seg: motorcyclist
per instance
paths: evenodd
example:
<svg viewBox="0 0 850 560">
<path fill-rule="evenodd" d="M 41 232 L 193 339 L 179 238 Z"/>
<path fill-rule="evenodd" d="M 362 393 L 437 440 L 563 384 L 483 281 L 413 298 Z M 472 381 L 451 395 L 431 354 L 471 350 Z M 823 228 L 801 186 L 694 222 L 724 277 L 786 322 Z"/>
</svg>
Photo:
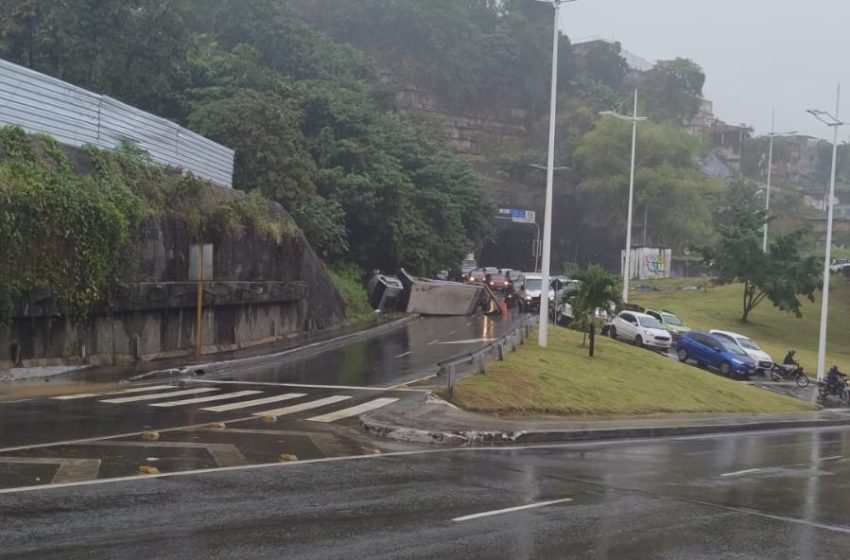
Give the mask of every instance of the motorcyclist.
<svg viewBox="0 0 850 560">
<path fill-rule="evenodd" d="M 799 363 L 795 359 L 796 350 L 790 349 L 786 355 L 783 361 L 782 368 L 789 374 L 799 369 Z"/>
<path fill-rule="evenodd" d="M 841 384 L 842 384 L 842 379 L 847 378 L 847 375 L 839 371 L 838 366 L 834 364 L 830 369 L 827 374 L 826 379 L 826 383 L 829 390 L 837 394 Z"/>
</svg>

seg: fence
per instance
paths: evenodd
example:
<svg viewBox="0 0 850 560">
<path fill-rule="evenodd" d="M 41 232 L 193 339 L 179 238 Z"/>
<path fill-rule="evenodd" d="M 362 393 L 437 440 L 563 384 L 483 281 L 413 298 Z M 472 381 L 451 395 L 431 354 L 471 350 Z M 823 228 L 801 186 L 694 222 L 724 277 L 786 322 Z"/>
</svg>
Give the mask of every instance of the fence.
<svg viewBox="0 0 850 560">
<path fill-rule="evenodd" d="M 0 60 L 0 124 L 16 125 L 32 133 L 47 133 L 62 143 L 77 147 L 88 144 L 111 149 L 126 141 L 132 142 L 148 152 L 154 162 L 178 167 L 222 186 L 231 187 L 234 157 L 234 151 L 166 120 L 105 96 L 97 94 L 4 60 Z"/>
<path fill-rule="evenodd" d="M 458 366 L 471 366 L 471 370 L 480 373 L 485 373 L 488 356 L 495 353 L 498 360 L 503 361 L 507 352 L 516 350 L 517 346 L 525 343 L 533 326 L 537 324 L 537 317 L 532 315 L 526 315 L 521 320 L 514 324 L 510 330 L 497 339 L 473 351 L 460 354 L 438 363 L 438 376 L 445 376 L 448 393 L 453 393 L 454 383 L 458 374 Z"/>
</svg>

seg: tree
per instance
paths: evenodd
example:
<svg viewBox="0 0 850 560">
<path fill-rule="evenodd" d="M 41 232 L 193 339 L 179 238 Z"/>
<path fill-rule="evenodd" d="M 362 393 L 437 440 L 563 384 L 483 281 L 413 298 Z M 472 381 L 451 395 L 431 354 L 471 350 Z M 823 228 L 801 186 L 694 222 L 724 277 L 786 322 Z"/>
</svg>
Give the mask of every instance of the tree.
<svg viewBox="0 0 850 560">
<path fill-rule="evenodd" d="M 770 136 L 760 136 L 745 140 L 742 152 L 741 170 L 742 174 L 749 178 L 759 180 L 766 180 L 769 157 Z M 790 151 L 788 145 L 780 138 L 774 139 L 773 162 L 774 166 L 787 161 L 790 155 Z M 774 173 L 774 179 L 777 177 Z"/>
<path fill-rule="evenodd" d="M 821 279 L 819 265 L 815 256 L 803 257 L 801 253 L 802 232 L 774 237 L 766 254 L 762 250 L 762 229 L 767 219 L 762 211 L 755 212 L 739 211 L 735 216 L 734 222 L 721 230 L 719 240 L 713 245 L 700 248 L 704 261 L 719 272 L 721 283 L 743 282 L 742 312 L 741 321 L 747 322 L 752 311 L 767 298 L 778 308 L 791 313 L 798 317 L 802 317 L 800 295 L 812 301 Z"/>
<path fill-rule="evenodd" d="M 644 98 L 647 114 L 654 120 L 661 122 L 667 122 L 679 125 L 691 119 L 699 109 L 705 80 L 705 75 L 701 67 L 689 59 L 677 58 L 677 59 L 657 62 L 653 69 L 647 72 L 642 76 L 639 86 Z"/>
<path fill-rule="evenodd" d="M 706 200 L 708 194 L 718 189 L 720 185 L 706 176 L 697 168 L 697 157 L 700 147 L 698 139 L 674 127 L 646 123 L 639 125 L 635 183 L 635 208 L 640 216 L 646 211 L 648 215 L 649 238 L 656 243 L 678 248 L 705 238 L 709 231 L 711 219 Z M 612 118 L 602 118 L 593 129 L 582 137 L 573 157 L 574 167 L 580 177 L 579 190 L 586 196 L 592 196 L 596 201 L 585 217 L 588 222 L 621 232 L 625 228 L 629 183 L 631 139 L 631 124 Z"/>
<path fill-rule="evenodd" d="M 591 323 L 595 315 L 596 309 L 601 308 L 609 311 L 612 304 L 617 308 L 622 304 L 619 280 L 600 266 L 595 264 L 573 273 L 571 277 L 579 282 L 577 289 L 565 296 L 572 307 L 574 320 L 572 326 L 578 330 L 585 331 Z"/>
</svg>

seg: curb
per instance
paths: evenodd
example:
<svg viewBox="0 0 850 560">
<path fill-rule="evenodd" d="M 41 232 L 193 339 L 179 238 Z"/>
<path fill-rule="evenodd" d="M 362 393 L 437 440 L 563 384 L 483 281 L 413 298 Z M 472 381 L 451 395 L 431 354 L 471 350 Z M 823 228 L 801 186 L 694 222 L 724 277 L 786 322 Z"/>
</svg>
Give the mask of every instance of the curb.
<svg viewBox="0 0 850 560">
<path fill-rule="evenodd" d="M 399 319 L 367 329 L 294 348 L 278 352 L 228 360 L 187 365 L 179 368 L 172 368 L 150 371 L 132 377 L 127 380 L 131 382 L 157 376 L 191 375 L 200 369 L 205 374 L 214 374 L 235 367 L 267 363 L 275 363 L 284 358 L 306 358 L 346 344 L 363 340 L 392 331 L 418 319 L 418 315 L 409 315 Z"/>
<path fill-rule="evenodd" d="M 820 420 L 772 420 L 742 424 L 681 426 L 633 428 L 533 431 L 439 430 L 428 430 L 401 426 L 370 418 L 366 415 L 360 418 L 361 428 L 372 435 L 405 442 L 474 447 L 525 444 L 555 443 L 625 439 L 638 439 L 758 431 L 783 430 L 806 428 L 820 428 L 840 426 L 850 426 L 850 419 Z"/>
</svg>

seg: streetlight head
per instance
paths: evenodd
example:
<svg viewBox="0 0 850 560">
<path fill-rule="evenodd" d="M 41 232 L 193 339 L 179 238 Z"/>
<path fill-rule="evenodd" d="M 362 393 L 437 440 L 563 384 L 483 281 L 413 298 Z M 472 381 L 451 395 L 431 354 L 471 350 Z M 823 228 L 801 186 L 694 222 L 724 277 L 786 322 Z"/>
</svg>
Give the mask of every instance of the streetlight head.
<svg viewBox="0 0 850 560">
<path fill-rule="evenodd" d="M 837 127 L 846 124 L 845 122 L 841 121 L 830 113 L 829 112 L 817 109 L 808 109 L 807 112 L 824 124 L 831 127 Z"/>
</svg>

